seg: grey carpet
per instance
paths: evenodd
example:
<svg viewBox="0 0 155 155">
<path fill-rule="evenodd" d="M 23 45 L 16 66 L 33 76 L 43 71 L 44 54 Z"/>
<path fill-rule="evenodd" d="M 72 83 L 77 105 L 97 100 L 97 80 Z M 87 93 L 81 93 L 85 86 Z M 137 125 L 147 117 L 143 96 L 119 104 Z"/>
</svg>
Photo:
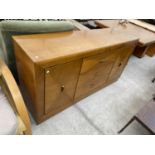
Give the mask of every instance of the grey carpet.
<svg viewBox="0 0 155 155">
<path fill-rule="evenodd" d="M 155 93 L 155 84 L 152 84 L 151 81 L 155 75 L 155 57 L 151 58 L 146 56 L 141 59 L 136 58 L 133 55 L 130 59 L 128 64 L 119 80 L 113 84 L 101 90 L 82 100 L 73 106 L 67 109 L 44 122 L 37 126 L 32 118 L 32 126 L 33 134 L 79 134 L 77 135 L 86 134 L 92 134 L 90 135 L 97 134 L 116 134 L 131 118 L 136 112 L 152 98 L 152 94 Z M 138 122 L 134 121 L 122 134 L 150 134 L 143 126 L 141 126 Z"/>
</svg>

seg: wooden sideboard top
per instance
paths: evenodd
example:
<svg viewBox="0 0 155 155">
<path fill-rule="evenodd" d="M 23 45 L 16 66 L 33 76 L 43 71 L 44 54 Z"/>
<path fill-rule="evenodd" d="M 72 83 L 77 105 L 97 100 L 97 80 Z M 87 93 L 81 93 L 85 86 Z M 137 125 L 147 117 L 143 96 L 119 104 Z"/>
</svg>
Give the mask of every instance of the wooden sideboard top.
<svg viewBox="0 0 155 155">
<path fill-rule="evenodd" d="M 151 31 L 147 30 L 144 28 L 140 26 L 136 25 L 132 23 L 128 23 L 126 27 L 124 27 L 119 24 L 119 20 L 96 20 L 95 23 L 100 26 L 102 27 L 113 28 L 113 29 L 117 28 L 117 30 L 121 30 L 131 32 L 131 34 L 132 34 L 138 37 L 139 39 L 139 44 L 140 46 L 144 46 L 148 44 L 155 43 L 155 33 Z"/>
<path fill-rule="evenodd" d="M 30 59 L 34 62 L 40 64 L 47 63 L 52 61 L 56 61 L 61 58 L 66 59 L 70 57 L 74 57 L 83 56 L 87 54 L 87 56 L 89 55 L 90 51 L 94 50 L 99 51 L 108 47 L 120 45 L 127 42 L 132 43 L 137 43 L 138 39 L 138 38 L 133 35 L 129 33 L 114 32 L 113 31 L 112 33 L 110 29 L 101 29 L 97 30 L 87 30 L 79 31 L 63 32 L 55 33 L 41 34 L 27 35 L 13 36 L 13 41 L 19 45 Z"/>
</svg>

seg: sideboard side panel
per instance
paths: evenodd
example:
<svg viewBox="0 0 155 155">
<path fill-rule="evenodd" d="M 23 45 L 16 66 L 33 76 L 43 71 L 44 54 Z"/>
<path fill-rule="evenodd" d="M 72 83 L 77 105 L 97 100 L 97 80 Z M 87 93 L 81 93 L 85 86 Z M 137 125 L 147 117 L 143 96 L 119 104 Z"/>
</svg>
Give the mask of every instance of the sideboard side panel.
<svg viewBox="0 0 155 155">
<path fill-rule="evenodd" d="M 44 70 L 39 67 L 40 66 L 35 65 L 16 43 L 17 42 L 14 42 L 14 46 L 16 59 L 16 64 L 18 72 L 19 83 L 21 91 L 28 108 L 31 112 L 33 115 L 36 121 L 39 123 L 44 113 Z"/>
</svg>

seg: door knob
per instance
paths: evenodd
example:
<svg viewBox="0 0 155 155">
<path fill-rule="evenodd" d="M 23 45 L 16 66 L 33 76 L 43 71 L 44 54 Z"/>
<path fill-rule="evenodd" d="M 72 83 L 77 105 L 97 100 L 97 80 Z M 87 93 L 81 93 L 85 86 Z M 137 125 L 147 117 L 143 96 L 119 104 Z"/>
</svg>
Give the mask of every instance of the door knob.
<svg viewBox="0 0 155 155">
<path fill-rule="evenodd" d="M 49 74 L 51 72 L 48 70 L 47 69 L 46 74 Z"/>
</svg>

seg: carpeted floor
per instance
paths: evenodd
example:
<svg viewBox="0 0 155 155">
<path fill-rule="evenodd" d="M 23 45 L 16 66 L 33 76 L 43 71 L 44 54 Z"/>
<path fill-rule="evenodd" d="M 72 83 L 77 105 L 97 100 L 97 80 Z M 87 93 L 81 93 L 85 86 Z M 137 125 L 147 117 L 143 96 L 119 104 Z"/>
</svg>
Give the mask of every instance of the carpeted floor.
<svg viewBox="0 0 155 155">
<path fill-rule="evenodd" d="M 88 134 L 92 135 L 97 134 L 116 134 L 131 118 L 140 108 L 151 100 L 153 92 L 155 94 L 155 84 L 151 83 L 151 81 L 155 75 L 155 57 L 151 58 L 146 56 L 141 59 L 136 58 L 133 55 L 130 59 L 128 64 L 119 80 L 113 84 L 105 88 L 82 100 L 73 106 L 67 109 L 44 122 L 37 126 L 32 118 L 32 126 L 33 134 L 70 134 Z M 135 121 L 121 134 L 149 134 L 149 132 L 137 122 Z"/>
</svg>

